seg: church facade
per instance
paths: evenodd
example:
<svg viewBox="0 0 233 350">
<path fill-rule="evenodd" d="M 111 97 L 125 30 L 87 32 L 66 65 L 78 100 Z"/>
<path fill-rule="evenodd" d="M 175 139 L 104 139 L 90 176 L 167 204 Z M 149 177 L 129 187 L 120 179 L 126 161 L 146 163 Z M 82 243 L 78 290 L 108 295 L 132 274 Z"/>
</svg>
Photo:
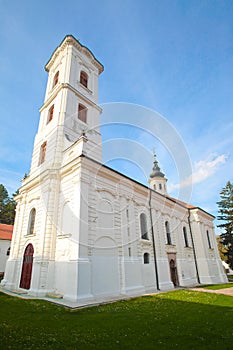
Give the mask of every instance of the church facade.
<svg viewBox="0 0 233 350">
<path fill-rule="evenodd" d="M 104 67 L 94 56 L 92 52 L 69 34 L 56 49 L 45 67 L 48 74 L 48 80 L 44 103 L 40 110 L 40 121 L 34 144 L 30 173 L 24 178 L 16 200 L 17 204 L 11 251 L 2 285 L 9 290 L 22 290 L 33 296 L 41 297 L 53 294 L 81 304 L 91 300 L 95 301 L 130 295 L 136 295 L 175 288 L 177 286 L 189 286 L 201 283 L 225 283 L 226 278 L 218 252 L 213 225 L 213 216 L 201 209 L 182 202 L 169 196 L 166 187 L 166 178 L 160 169 L 155 154 L 153 169 L 150 177 L 149 188 L 102 164 L 100 122 L 101 109 L 98 105 L 98 78 Z"/>
</svg>

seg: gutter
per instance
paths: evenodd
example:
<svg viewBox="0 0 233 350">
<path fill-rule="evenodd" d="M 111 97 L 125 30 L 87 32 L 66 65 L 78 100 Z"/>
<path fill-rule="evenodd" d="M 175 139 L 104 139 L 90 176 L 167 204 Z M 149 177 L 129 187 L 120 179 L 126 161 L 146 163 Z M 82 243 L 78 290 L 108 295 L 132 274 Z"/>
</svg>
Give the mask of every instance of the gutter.
<svg viewBox="0 0 233 350">
<path fill-rule="evenodd" d="M 192 231 L 191 225 L 190 214 L 191 216 L 190 210 L 192 209 L 188 208 L 188 220 L 190 232 L 192 244 L 194 257 L 195 266 L 197 279 L 198 284 L 202 283 L 200 281 L 200 280 L 198 268 L 197 262 L 196 253 L 194 242 Z"/>
<path fill-rule="evenodd" d="M 152 216 L 151 199 L 151 189 L 149 189 L 150 193 L 149 202 L 150 220 L 151 226 L 152 237 L 152 241 L 154 257 L 155 272 L 156 280 L 156 284 L 157 290 L 160 290 L 159 285 L 159 281 L 158 270 L 156 254 L 155 243 L 154 235 L 153 222 Z"/>
</svg>

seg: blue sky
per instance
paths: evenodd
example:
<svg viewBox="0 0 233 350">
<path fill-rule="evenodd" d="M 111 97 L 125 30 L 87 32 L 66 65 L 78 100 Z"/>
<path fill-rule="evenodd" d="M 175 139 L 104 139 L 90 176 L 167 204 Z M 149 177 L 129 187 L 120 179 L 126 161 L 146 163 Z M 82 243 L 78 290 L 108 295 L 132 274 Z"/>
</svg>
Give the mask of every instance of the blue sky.
<svg viewBox="0 0 233 350">
<path fill-rule="evenodd" d="M 99 103 L 104 105 L 114 102 L 126 103 L 126 109 L 129 104 L 142 106 L 148 110 L 158 112 L 175 130 L 183 142 L 188 153 L 193 171 L 193 189 L 190 201 L 216 215 L 219 192 L 228 180 L 232 180 L 233 168 L 232 152 L 233 146 L 232 128 L 233 129 L 233 1 L 201 0 L 159 0 L 77 1 L 72 0 L 60 1 L 13 1 L 0 0 L 0 42 L 1 46 L 0 63 L 1 82 L 0 87 L 0 116 L 1 120 L 0 143 L 0 180 L 12 194 L 20 185 L 20 179 L 29 171 L 34 137 L 38 126 L 39 110 L 43 102 L 47 76 L 43 67 L 66 34 L 72 34 L 91 50 L 104 66 L 105 70 L 99 80 Z M 150 155 L 152 164 L 152 146 L 156 148 L 161 167 L 167 176 L 171 195 L 177 195 L 178 184 L 180 180 L 174 155 L 175 149 L 171 150 L 163 141 L 163 135 L 150 135 L 147 131 L 120 125 L 114 127 L 102 128 L 104 144 L 104 159 L 108 164 L 145 183 L 152 166 L 149 161 L 141 167 L 135 153 L 130 163 L 130 154 L 118 153 L 113 149 L 118 147 L 119 138 L 130 140 L 130 148 L 136 143 Z M 112 150 L 115 155 L 111 158 L 106 150 L 111 140 L 115 140 Z M 181 186 L 185 187 L 190 179 L 182 179 Z M 149 119 L 146 128 L 150 128 Z M 125 158 L 122 162 L 119 158 Z"/>
</svg>

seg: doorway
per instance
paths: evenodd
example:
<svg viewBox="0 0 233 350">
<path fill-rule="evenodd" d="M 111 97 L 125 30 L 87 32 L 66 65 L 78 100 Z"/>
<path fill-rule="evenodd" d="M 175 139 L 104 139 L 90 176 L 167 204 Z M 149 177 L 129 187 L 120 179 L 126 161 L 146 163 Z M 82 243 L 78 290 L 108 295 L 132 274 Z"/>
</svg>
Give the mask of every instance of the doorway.
<svg viewBox="0 0 233 350">
<path fill-rule="evenodd" d="M 171 282 L 172 281 L 174 285 L 174 287 L 180 286 L 179 285 L 179 283 L 177 270 L 176 263 L 174 259 L 170 259 L 169 263 L 170 267 Z"/>
<path fill-rule="evenodd" d="M 33 263 L 33 259 L 34 249 L 32 244 L 28 244 L 25 250 L 23 260 L 23 264 L 22 268 L 20 284 L 20 288 L 26 289 L 30 289 L 31 281 L 32 269 Z"/>
</svg>

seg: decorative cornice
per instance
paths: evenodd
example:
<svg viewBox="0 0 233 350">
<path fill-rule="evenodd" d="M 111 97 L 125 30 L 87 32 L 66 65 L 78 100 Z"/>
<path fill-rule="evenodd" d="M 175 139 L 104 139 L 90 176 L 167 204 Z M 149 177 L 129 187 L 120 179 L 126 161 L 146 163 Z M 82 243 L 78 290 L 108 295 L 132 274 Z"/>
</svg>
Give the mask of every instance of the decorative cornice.
<svg viewBox="0 0 233 350">
<path fill-rule="evenodd" d="M 28 181 L 22 184 L 20 191 L 28 191 L 32 188 L 37 186 L 46 180 L 50 178 L 57 178 L 59 175 L 60 168 L 47 168 L 42 171 L 38 173 L 33 177 L 32 176 L 28 176 Z"/>
<path fill-rule="evenodd" d="M 71 45 L 73 46 L 80 52 L 90 59 L 91 63 L 98 69 L 99 74 L 103 73 L 104 68 L 102 64 L 98 61 L 90 50 L 85 46 L 80 43 L 75 37 L 71 35 L 67 35 L 63 40 L 60 45 L 56 48 L 51 57 L 45 66 L 45 70 L 48 72 L 57 57 L 67 46 Z"/>
<path fill-rule="evenodd" d="M 102 194 L 106 194 L 105 193 L 109 194 L 113 197 L 116 197 L 116 192 L 115 192 L 112 190 L 108 188 L 104 187 L 98 187 L 97 186 L 96 191 Z M 106 199 L 108 198 L 103 196 L 103 197 L 101 198 Z"/>
<path fill-rule="evenodd" d="M 31 203 L 32 201 L 36 201 L 40 199 L 40 196 L 36 196 L 38 197 L 34 197 L 29 200 L 28 203 Z"/>
<path fill-rule="evenodd" d="M 90 104 L 91 106 L 97 108 L 102 114 L 102 108 L 100 107 L 95 103 L 84 95 L 79 91 L 69 84 L 67 83 L 61 83 L 52 93 L 50 96 L 44 103 L 39 110 L 40 113 L 46 108 L 50 105 L 53 100 L 62 89 L 68 89 L 70 90 L 83 99 L 85 102 Z"/>
<path fill-rule="evenodd" d="M 207 212 L 203 209 L 198 207 L 192 207 L 194 208 L 189 208 L 190 212 L 195 215 L 204 217 L 209 219 L 211 217 L 212 222 L 215 218 L 216 217 L 211 214 Z"/>
</svg>

